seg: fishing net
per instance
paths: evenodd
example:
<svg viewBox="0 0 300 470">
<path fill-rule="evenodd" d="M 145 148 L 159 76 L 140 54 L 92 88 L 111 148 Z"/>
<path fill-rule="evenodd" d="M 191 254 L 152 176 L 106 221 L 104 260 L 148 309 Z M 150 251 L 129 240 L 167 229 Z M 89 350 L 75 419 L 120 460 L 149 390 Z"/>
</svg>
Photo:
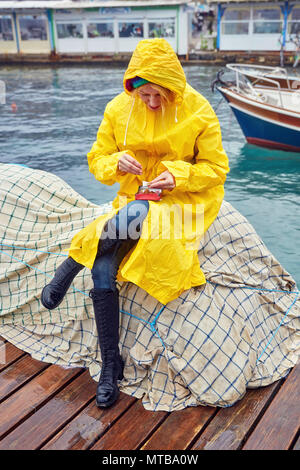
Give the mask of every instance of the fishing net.
<svg viewBox="0 0 300 470">
<path fill-rule="evenodd" d="M 269 251 L 247 220 L 225 200 L 218 216 L 204 236 L 198 253 L 200 264 L 207 280 L 205 285 L 185 291 L 175 300 L 164 306 L 140 288 L 130 283 L 119 284 L 120 294 L 120 351 L 125 362 L 124 378 L 119 387 L 125 393 L 141 398 L 146 409 L 171 411 L 189 406 L 207 405 L 227 407 L 242 398 L 247 388 L 265 386 L 285 376 L 299 359 L 299 294 L 295 282 Z M 99 379 L 101 368 L 101 358 L 91 300 L 88 294 L 92 286 L 91 272 L 86 268 L 79 273 L 59 307 L 51 311 L 44 308 L 40 300 L 41 290 L 67 255 L 67 250 L 74 235 L 98 216 L 111 210 L 111 204 L 99 206 L 86 200 L 61 179 L 53 174 L 16 165 L 0 164 L 0 171 L 0 288 L 1 292 L 0 333 L 2 337 L 39 360 L 67 367 L 86 367 L 95 381 Z"/>
</svg>

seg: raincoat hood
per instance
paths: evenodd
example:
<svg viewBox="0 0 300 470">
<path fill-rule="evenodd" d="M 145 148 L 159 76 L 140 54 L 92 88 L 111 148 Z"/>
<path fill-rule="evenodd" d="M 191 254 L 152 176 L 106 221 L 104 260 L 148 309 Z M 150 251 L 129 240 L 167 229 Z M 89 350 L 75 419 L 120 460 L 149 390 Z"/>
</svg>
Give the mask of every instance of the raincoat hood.
<svg viewBox="0 0 300 470">
<path fill-rule="evenodd" d="M 127 82 L 134 77 L 138 76 L 148 81 L 168 89 L 175 93 L 176 97 L 175 101 L 179 104 L 182 100 L 186 85 L 186 78 L 182 67 L 178 59 L 176 54 L 171 46 L 165 39 L 157 38 L 143 40 L 139 42 L 132 56 L 127 69 L 124 75 L 123 84 L 126 93 L 130 94 L 130 88 Z"/>
</svg>

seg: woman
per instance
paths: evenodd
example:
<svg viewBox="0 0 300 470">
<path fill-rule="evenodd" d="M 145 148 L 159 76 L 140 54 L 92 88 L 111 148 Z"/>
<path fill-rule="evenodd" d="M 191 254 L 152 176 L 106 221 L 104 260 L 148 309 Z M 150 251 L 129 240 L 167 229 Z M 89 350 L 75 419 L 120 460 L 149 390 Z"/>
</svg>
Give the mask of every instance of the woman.
<svg viewBox="0 0 300 470">
<path fill-rule="evenodd" d="M 115 402 L 119 394 L 117 380 L 122 378 L 123 365 L 118 346 L 119 336 L 119 301 L 116 280 L 131 282 L 141 287 L 163 304 L 175 299 L 185 290 L 205 283 L 205 277 L 200 267 L 197 254 L 198 242 L 217 215 L 223 199 L 226 175 L 229 170 L 227 157 L 223 149 L 219 124 L 216 116 L 206 99 L 186 83 L 185 74 L 171 46 L 163 39 L 142 40 L 134 52 L 124 76 L 124 91 L 108 103 L 97 135 L 97 139 L 87 156 L 90 170 L 98 181 L 110 185 L 119 182 L 120 188 L 111 213 L 100 217 L 82 230 L 73 238 L 69 252 L 69 257 L 58 269 L 52 281 L 42 290 L 42 304 L 49 309 L 56 308 L 62 300 L 76 274 L 85 266 L 91 269 L 94 285 L 90 295 L 93 302 L 102 360 L 102 369 L 97 391 L 96 403 L 100 407 L 108 407 Z M 134 200 L 142 181 L 147 181 L 150 189 L 159 189 L 163 192 L 160 202 Z"/>
</svg>

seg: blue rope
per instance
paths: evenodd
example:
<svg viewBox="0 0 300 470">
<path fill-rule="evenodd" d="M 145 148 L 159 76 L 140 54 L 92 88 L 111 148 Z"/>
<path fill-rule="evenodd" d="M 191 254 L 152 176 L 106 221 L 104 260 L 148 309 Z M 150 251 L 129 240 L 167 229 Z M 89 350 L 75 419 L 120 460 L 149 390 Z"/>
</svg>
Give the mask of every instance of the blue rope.
<svg viewBox="0 0 300 470">
<path fill-rule="evenodd" d="M 276 334 L 292 307 L 295 303 L 297 300 L 299 296 L 299 292 L 297 292 L 297 294 L 295 298 L 285 314 L 282 319 L 272 336 L 268 343 L 267 344 L 258 358 L 257 361 L 258 362 L 262 355 L 263 355 L 267 348 L 270 344 Z M 294 293 L 296 292 L 292 292 L 290 293 Z"/>
<path fill-rule="evenodd" d="M 281 320 L 278 326 L 268 342 L 262 352 L 259 356 L 256 362 L 258 362 L 272 341 L 280 327 L 298 298 L 300 293 L 299 291 L 287 291 L 275 289 L 257 288 L 252 287 L 248 286 L 236 286 L 235 288 L 248 289 L 258 291 L 274 292 L 288 294 L 296 294 L 296 296 L 292 303 Z M 155 327 L 156 322 L 167 305 L 163 305 L 152 321 L 150 322 L 134 315 L 124 310 L 120 309 L 121 313 L 126 314 L 143 322 L 149 324 L 151 331 L 159 337 L 164 349 L 165 345 L 163 340 Z M 43 271 L 42 271 L 37 268 L 32 266 L 20 259 L 15 257 L 4 251 L 0 249 L 0 252 L 6 255 L 15 260 L 24 264 L 28 267 L 37 271 L 43 274 L 52 279 L 53 276 L 49 275 Z M 62 256 L 67 257 L 68 255 L 50 252 L 34 249 L 21 247 L 12 245 L 0 244 L 0 246 L 4 246 L 16 249 L 32 250 L 47 254 L 54 254 L 58 256 Z M 76 288 L 72 285 L 72 289 L 83 294 L 89 298 L 89 294 Z M 205 282 L 215 285 L 221 285 L 210 281 Z"/>
<path fill-rule="evenodd" d="M 255 287 L 245 286 L 229 286 L 233 288 L 238 288 L 254 290 L 261 291 L 283 293 L 292 294 L 297 293 L 299 294 L 300 292 L 298 291 L 287 291 L 275 289 L 270 289 L 258 287 L 254 288 Z M 207 280 L 206 282 L 211 284 L 214 285 L 218 285 L 222 286 L 221 284 L 215 283 Z"/>
<path fill-rule="evenodd" d="M 68 255 L 66 254 L 56 253 L 40 250 L 33 248 L 27 248 L 19 246 L 4 244 L 0 243 L 0 246 L 9 248 L 18 249 L 24 250 L 35 251 L 42 253 L 49 254 L 54 254 L 58 256 L 68 257 Z"/>
</svg>

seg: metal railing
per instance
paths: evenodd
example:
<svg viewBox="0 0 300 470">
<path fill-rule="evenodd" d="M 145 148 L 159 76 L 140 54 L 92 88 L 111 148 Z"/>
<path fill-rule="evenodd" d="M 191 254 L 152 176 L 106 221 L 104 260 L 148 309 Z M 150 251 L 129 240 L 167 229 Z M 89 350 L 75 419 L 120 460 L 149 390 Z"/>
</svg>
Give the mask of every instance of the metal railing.
<svg viewBox="0 0 300 470">
<path fill-rule="evenodd" d="M 280 84 L 278 81 L 270 79 L 265 75 L 270 73 L 268 72 L 263 75 L 259 75 L 246 71 L 245 68 L 251 68 L 256 69 L 254 68 L 268 69 L 274 73 L 274 70 L 281 71 L 281 70 L 285 73 L 288 85 L 290 91 L 290 86 L 286 69 L 277 68 L 275 69 L 271 67 L 260 66 L 248 64 L 246 66 L 242 65 L 243 69 L 239 69 L 239 65 L 235 64 L 227 64 L 226 67 L 235 73 L 237 91 L 240 92 L 242 91 L 240 84 L 241 80 L 239 79 L 242 77 L 247 78 L 247 76 L 257 79 L 255 83 L 261 80 L 263 80 L 275 85 L 275 90 L 277 86 L 278 93 L 281 107 L 284 108 L 283 101 Z M 247 85 L 255 96 L 261 100 L 261 96 L 254 87 L 250 80 L 247 80 Z"/>
</svg>

